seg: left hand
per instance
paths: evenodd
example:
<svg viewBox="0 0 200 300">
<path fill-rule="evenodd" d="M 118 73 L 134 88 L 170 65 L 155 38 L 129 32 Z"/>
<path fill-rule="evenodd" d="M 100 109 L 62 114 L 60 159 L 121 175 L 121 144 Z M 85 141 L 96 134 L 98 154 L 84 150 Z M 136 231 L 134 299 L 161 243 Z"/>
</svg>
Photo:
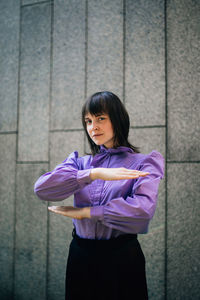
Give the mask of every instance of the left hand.
<svg viewBox="0 0 200 300">
<path fill-rule="evenodd" d="M 78 208 L 71 206 L 49 206 L 48 209 L 49 210 L 55 213 L 60 214 L 64 216 L 76 219 L 90 218 L 90 207 Z"/>
</svg>

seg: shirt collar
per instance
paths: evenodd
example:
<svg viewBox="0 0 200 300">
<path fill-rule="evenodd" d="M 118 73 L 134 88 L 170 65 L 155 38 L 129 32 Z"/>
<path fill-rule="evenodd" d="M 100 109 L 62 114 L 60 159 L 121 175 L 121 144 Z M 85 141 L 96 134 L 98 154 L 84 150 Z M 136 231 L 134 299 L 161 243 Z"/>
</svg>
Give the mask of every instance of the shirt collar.
<svg viewBox="0 0 200 300">
<path fill-rule="evenodd" d="M 134 152 L 131 148 L 123 146 L 122 146 L 115 148 L 107 148 L 103 145 L 100 145 L 100 152 L 99 154 L 107 152 L 105 153 L 116 153 L 127 152 L 134 153 Z"/>
<path fill-rule="evenodd" d="M 107 157 L 109 157 L 109 155 L 123 153 L 123 152 L 127 152 L 134 153 L 134 152 L 131 148 L 123 146 L 122 146 L 115 148 L 106 148 L 105 146 L 101 145 L 100 148 L 100 152 L 94 156 L 94 157 L 91 164 L 92 166 L 97 167 L 97 166 L 102 164 L 104 160 L 106 160 Z"/>
</svg>

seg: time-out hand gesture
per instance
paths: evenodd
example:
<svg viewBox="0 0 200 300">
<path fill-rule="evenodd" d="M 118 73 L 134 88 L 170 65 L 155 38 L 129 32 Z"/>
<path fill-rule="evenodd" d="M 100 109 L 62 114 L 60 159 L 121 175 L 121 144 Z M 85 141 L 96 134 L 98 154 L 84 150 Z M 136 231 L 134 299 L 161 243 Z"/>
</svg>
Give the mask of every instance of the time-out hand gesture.
<svg viewBox="0 0 200 300">
<path fill-rule="evenodd" d="M 97 168 L 91 169 L 90 176 L 91 179 L 93 180 L 97 179 L 108 180 L 116 180 L 131 179 L 135 179 L 137 178 L 146 176 L 150 174 L 149 172 L 144 172 L 136 170 L 128 169 L 122 167 L 120 168 Z"/>
</svg>

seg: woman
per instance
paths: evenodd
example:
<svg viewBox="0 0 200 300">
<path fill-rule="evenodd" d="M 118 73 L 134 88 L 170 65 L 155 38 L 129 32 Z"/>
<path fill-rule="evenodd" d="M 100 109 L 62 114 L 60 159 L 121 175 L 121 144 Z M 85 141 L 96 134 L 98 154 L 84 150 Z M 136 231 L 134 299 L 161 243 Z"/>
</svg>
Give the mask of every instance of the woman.
<svg viewBox="0 0 200 300">
<path fill-rule="evenodd" d="M 164 160 L 161 154 L 155 150 L 148 154 L 140 154 L 138 148 L 130 144 L 128 140 L 129 126 L 129 116 L 124 106 L 118 97 L 110 92 L 105 91 L 93 94 L 85 103 L 82 110 L 82 120 L 91 150 L 91 155 L 80 157 L 76 151 L 70 154 L 68 158 L 51 172 L 45 174 L 39 178 L 35 185 L 35 192 L 40 199 L 51 201 L 60 201 L 74 194 L 74 207 L 66 206 L 49 206 L 50 211 L 72 218 L 74 226 L 73 239 L 70 245 L 66 275 L 66 300 L 79 299 L 79 298 L 101 300 L 148 299 L 145 269 L 145 259 L 136 235 L 148 232 L 148 225 L 154 214 L 156 206 L 159 183 L 164 173 Z"/>
</svg>

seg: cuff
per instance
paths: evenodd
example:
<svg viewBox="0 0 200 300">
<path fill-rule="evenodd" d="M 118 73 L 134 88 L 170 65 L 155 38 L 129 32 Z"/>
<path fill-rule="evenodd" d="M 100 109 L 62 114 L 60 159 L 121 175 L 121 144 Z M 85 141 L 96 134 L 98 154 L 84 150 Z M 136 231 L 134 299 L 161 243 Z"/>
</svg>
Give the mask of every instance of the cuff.
<svg viewBox="0 0 200 300">
<path fill-rule="evenodd" d="M 91 180 L 90 175 L 91 169 L 87 169 L 85 170 L 78 170 L 77 173 L 77 181 L 80 187 L 84 187 L 86 184 L 90 184 L 92 182 L 92 178 Z"/>
<path fill-rule="evenodd" d="M 104 218 L 104 206 L 93 206 L 95 207 L 91 207 L 90 215 L 91 213 L 91 219 L 98 221 L 102 221 Z"/>
</svg>

